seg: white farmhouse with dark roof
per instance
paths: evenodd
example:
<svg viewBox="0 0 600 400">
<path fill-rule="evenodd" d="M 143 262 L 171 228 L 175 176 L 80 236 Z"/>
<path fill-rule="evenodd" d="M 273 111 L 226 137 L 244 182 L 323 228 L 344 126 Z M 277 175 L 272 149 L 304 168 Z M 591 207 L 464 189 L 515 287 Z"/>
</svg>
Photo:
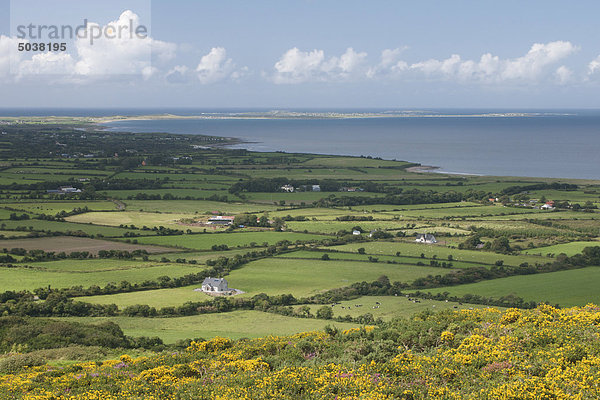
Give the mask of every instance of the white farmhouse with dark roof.
<svg viewBox="0 0 600 400">
<path fill-rule="evenodd" d="M 433 234 L 417 234 L 416 240 L 415 241 L 419 243 L 433 244 L 438 242 L 437 241 Z"/>
<path fill-rule="evenodd" d="M 228 284 L 226 280 L 222 278 L 213 278 L 209 277 L 205 278 L 202 284 L 202 291 L 207 292 L 224 292 L 229 291 Z"/>
</svg>

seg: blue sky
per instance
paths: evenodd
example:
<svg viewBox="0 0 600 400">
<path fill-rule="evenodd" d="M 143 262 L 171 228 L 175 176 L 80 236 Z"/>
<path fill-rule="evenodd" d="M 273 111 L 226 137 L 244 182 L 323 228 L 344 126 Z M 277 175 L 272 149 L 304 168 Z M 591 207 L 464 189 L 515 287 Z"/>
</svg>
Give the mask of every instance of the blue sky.
<svg viewBox="0 0 600 400">
<path fill-rule="evenodd" d="M 591 0 L 571 1 L 383 1 L 283 0 L 261 1 L 108 0 L 103 2 L 74 0 L 13 0 L 0 0 L 0 107 L 46 106 L 83 107 L 315 107 L 328 108 L 351 107 L 415 108 L 432 107 L 545 108 L 600 108 L 600 35 L 596 33 L 600 2 Z M 15 37 L 18 23 L 79 25 L 84 17 L 101 27 L 135 18 L 137 24 L 147 26 L 151 32 L 143 41 L 102 41 L 89 45 L 83 41 L 67 41 L 66 52 L 15 52 L 22 39 Z"/>
</svg>

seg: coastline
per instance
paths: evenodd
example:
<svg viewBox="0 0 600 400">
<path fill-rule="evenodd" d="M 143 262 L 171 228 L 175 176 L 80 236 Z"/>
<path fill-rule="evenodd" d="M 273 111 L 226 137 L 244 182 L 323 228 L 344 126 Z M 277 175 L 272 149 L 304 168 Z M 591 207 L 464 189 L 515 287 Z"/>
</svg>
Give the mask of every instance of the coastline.
<svg viewBox="0 0 600 400">
<path fill-rule="evenodd" d="M 251 112 L 243 113 L 207 113 L 195 115 L 159 114 L 137 115 L 118 115 L 103 117 L 90 117 L 90 122 L 101 123 L 108 123 L 126 121 L 162 120 L 179 119 L 235 120 L 236 119 L 241 120 L 260 119 L 264 120 L 275 119 L 356 119 L 379 118 L 497 118 L 534 117 L 560 115 L 572 115 L 561 113 L 518 113 L 514 112 L 502 113 L 449 114 L 424 113 L 406 112 L 379 112 L 371 113 L 367 112 L 349 113 L 325 112 L 288 112 L 272 111 L 274 112 L 258 113 Z"/>
</svg>

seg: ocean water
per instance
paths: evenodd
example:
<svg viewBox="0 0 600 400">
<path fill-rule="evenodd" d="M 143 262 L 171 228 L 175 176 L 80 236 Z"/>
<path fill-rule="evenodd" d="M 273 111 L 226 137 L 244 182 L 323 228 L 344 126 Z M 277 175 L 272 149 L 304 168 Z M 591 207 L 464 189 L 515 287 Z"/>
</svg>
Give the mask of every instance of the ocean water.
<svg viewBox="0 0 600 400">
<path fill-rule="evenodd" d="M 446 172 L 504 176 L 514 176 L 600 179 L 600 113 L 589 112 L 572 115 L 552 115 L 529 117 L 442 117 L 325 119 L 301 119 L 213 120 L 201 119 L 134 121 L 123 121 L 105 124 L 110 131 L 161 132 L 210 135 L 239 138 L 247 142 L 233 147 L 259 151 L 278 151 L 379 157 L 413 162 L 440 167 L 440 171 Z"/>
<path fill-rule="evenodd" d="M 123 121 L 104 124 L 109 131 L 162 132 L 189 134 L 200 134 L 240 138 L 244 143 L 233 147 L 259 151 L 277 151 L 378 157 L 408 161 L 440 167 L 440 171 L 488 175 L 600 179 L 600 110 L 517 110 L 446 109 L 425 111 L 430 114 L 460 115 L 453 117 L 319 119 L 186 119 L 135 121 Z M 198 115 L 202 113 L 263 112 L 268 109 L 194 109 L 190 108 L 148 109 L 55 109 L 0 109 L 0 116 L 54 115 L 79 116 L 135 115 L 169 113 L 180 115 Z M 465 115 L 491 113 L 496 112 L 538 113 L 535 117 L 469 117 Z M 387 110 L 305 110 L 293 111 L 382 112 Z"/>
</svg>

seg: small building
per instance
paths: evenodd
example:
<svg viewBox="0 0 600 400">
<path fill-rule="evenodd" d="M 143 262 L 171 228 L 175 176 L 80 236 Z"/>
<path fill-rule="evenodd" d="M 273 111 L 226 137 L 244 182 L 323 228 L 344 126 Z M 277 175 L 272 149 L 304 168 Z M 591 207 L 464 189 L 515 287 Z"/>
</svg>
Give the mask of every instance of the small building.
<svg viewBox="0 0 600 400">
<path fill-rule="evenodd" d="M 48 195 L 49 194 L 60 194 L 60 195 L 72 193 L 81 193 L 81 190 L 71 186 L 62 186 L 55 190 L 47 190 Z"/>
<path fill-rule="evenodd" d="M 234 216 L 222 216 L 218 215 L 220 216 L 214 216 L 209 218 L 207 224 L 218 225 L 229 225 L 233 224 L 234 220 Z"/>
<path fill-rule="evenodd" d="M 321 190 L 320 185 L 312 185 L 312 191 L 315 192 L 320 192 Z"/>
<path fill-rule="evenodd" d="M 63 193 L 80 193 L 81 191 L 81 190 L 71 186 L 62 186 L 58 189 Z"/>
<path fill-rule="evenodd" d="M 295 188 L 291 185 L 287 184 L 282 186 L 281 187 L 280 189 L 285 192 L 294 192 Z"/>
<path fill-rule="evenodd" d="M 202 291 L 207 292 L 225 292 L 229 291 L 228 283 L 225 279 L 221 278 L 213 278 L 209 277 L 205 278 L 202 284 Z"/>
<path fill-rule="evenodd" d="M 547 203 L 543 205 L 540 208 L 544 210 L 553 210 L 554 208 L 554 206 Z"/>
<path fill-rule="evenodd" d="M 355 235 L 360 235 L 361 233 L 361 231 L 357 230 L 353 230 L 352 234 Z"/>
<path fill-rule="evenodd" d="M 414 240 L 418 243 L 422 243 L 431 244 L 437 243 L 437 241 L 433 234 L 417 234 L 416 240 Z"/>
</svg>

